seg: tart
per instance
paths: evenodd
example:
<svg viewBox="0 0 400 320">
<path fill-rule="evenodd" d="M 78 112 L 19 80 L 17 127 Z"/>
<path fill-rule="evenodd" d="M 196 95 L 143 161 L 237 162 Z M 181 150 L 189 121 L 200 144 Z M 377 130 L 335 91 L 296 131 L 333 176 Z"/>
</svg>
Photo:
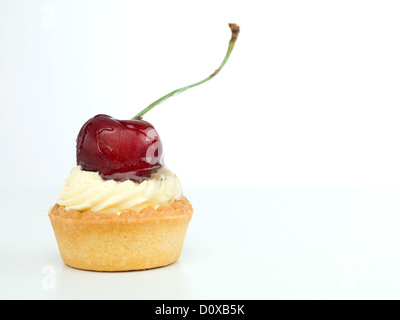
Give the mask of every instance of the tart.
<svg viewBox="0 0 400 320">
<path fill-rule="evenodd" d="M 83 171 L 79 166 L 72 170 L 61 193 L 61 198 L 48 213 L 54 232 L 62 259 L 67 265 L 78 269 L 98 271 L 122 271 L 147 269 L 169 265 L 178 259 L 182 249 L 187 228 L 192 216 L 193 209 L 188 199 L 182 196 L 179 180 L 167 169 L 162 167 L 148 180 L 138 183 L 129 180 L 122 182 L 102 179 L 98 173 Z M 131 198 L 132 192 L 137 196 Z"/>
<path fill-rule="evenodd" d="M 239 33 L 239 27 L 235 24 L 229 24 L 232 33 L 227 53 L 220 67 L 204 80 L 173 91 L 152 103 L 130 120 L 118 120 L 108 115 L 100 114 L 88 120 L 81 128 L 77 138 L 76 153 L 77 162 L 60 193 L 60 198 L 49 212 L 49 216 L 61 256 L 65 263 L 73 268 L 96 271 L 121 271 L 149 269 L 168 265 L 176 261 L 181 253 L 187 229 L 193 213 L 193 209 L 189 201 L 183 194 L 182 188 L 177 176 L 164 166 L 163 150 L 160 138 L 153 125 L 143 119 L 143 115 L 165 100 L 211 79 L 217 75 L 229 58 Z"/>
<path fill-rule="evenodd" d="M 171 264 L 179 258 L 182 248 L 187 228 L 193 211 L 188 199 L 184 198 L 169 205 L 144 209 L 139 212 L 132 210 L 125 210 L 119 215 L 112 213 L 97 213 L 90 211 L 81 212 L 76 210 L 67 211 L 64 206 L 54 205 L 49 215 L 63 261 L 70 266 L 79 269 L 101 271 L 118 271 L 141 270 L 164 266 Z"/>
</svg>

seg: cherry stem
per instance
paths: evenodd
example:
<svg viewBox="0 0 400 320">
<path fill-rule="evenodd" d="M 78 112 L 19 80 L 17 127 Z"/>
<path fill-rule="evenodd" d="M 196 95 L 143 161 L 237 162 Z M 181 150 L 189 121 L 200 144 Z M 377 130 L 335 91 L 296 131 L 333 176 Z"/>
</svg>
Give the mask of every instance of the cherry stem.
<svg viewBox="0 0 400 320">
<path fill-rule="evenodd" d="M 203 80 L 198 82 L 173 91 L 165 95 L 151 104 L 135 116 L 132 120 L 139 119 L 145 114 L 152 109 L 157 105 L 169 98 L 173 96 L 210 80 L 217 75 L 226 63 L 227 62 L 236 42 L 240 29 L 238 25 L 231 23 L 230 22 L 229 26 L 231 30 L 232 34 L 229 44 L 228 50 L 224 59 L 218 69 L 216 69 L 212 75 Z"/>
</svg>

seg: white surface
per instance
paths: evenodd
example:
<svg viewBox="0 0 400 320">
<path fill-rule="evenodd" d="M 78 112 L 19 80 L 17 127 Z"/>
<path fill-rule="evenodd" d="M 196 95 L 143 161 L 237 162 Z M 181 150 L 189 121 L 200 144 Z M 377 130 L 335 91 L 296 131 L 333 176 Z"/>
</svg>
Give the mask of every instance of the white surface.
<svg viewBox="0 0 400 320">
<path fill-rule="evenodd" d="M 400 240 L 400 201 L 400 189 L 358 188 L 297 188 L 194 188 L 185 190 L 195 209 L 194 216 L 189 227 L 182 254 L 178 262 L 168 267 L 139 272 L 105 273 L 81 271 L 69 268 L 61 260 L 46 211 L 53 203 L 57 196 L 57 190 L 40 190 L 21 192 L 5 191 L 1 193 L 0 258 L 0 299 L 43 299 L 287 299 L 367 299 L 400 298 L 400 262 L 398 251 Z"/>
</svg>

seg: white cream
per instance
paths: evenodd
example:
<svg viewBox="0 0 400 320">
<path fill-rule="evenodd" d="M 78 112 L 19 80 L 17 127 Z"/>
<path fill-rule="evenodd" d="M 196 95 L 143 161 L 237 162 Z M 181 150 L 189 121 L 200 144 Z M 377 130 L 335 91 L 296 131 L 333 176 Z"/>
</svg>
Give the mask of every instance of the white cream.
<svg viewBox="0 0 400 320">
<path fill-rule="evenodd" d="M 65 181 L 65 186 L 60 192 L 60 199 L 57 203 L 61 206 L 65 206 L 66 210 L 75 209 L 80 211 L 109 212 L 119 213 L 126 209 L 133 209 L 139 211 L 144 208 L 149 207 L 157 207 L 161 205 L 167 205 L 182 198 L 182 188 L 179 180 L 176 175 L 165 167 L 161 168 L 148 179 L 140 183 L 136 183 L 129 180 L 122 182 L 111 180 L 105 180 L 96 172 L 83 171 L 79 165 L 71 170 L 71 174 Z"/>
</svg>

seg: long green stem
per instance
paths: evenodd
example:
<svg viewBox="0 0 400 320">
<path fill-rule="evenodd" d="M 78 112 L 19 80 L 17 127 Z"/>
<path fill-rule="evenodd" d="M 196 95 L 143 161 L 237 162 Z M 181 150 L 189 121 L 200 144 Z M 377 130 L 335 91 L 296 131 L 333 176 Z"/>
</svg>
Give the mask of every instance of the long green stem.
<svg viewBox="0 0 400 320">
<path fill-rule="evenodd" d="M 138 119 L 142 117 L 146 113 L 152 109 L 157 105 L 169 98 L 177 94 L 199 85 L 205 82 L 210 80 L 220 72 L 220 71 L 228 60 L 231 53 L 233 49 L 239 33 L 240 29 L 238 25 L 231 23 L 230 22 L 229 26 L 231 30 L 232 34 L 229 44 L 228 50 L 224 59 L 219 67 L 210 76 L 203 80 L 198 82 L 173 91 L 165 95 L 159 99 L 155 101 L 139 113 L 132 119 Z"/>
</svg>

